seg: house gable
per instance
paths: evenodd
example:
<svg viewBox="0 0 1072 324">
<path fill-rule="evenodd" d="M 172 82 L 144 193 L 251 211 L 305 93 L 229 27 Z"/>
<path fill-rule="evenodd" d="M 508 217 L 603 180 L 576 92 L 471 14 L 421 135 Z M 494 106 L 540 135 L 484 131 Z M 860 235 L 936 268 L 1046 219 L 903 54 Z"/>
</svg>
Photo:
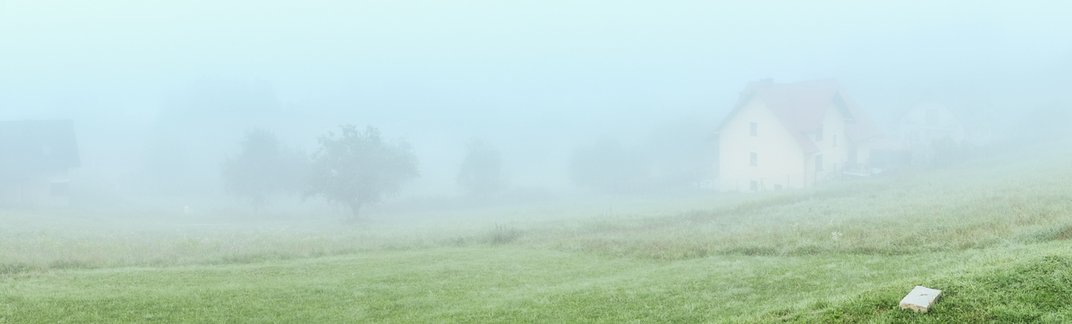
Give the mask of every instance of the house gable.
<svg viewBox="0 0 1072 324">
<path fill-rule="evenodd" d="M 878 133 L 865 115 L 851 100 L 844 96 L 835 82 L 826 80 L 784 84 L 763 81 L 750 84 L 742 94 L 736 106 L 719 127 L 720 158 L 719 183 L 723 190 L 760 190 L 772 188 L 761 184 L 774 183 L 784 187 L 803 187 L 851 165 L 857 166 L 857 147 L 875 137 Z M 766 138 L 756 138 L 752 135 L 757 127 Z M 757 180 L 761 185 L 754 185 Z"/>
<path fill-rule="evenodd" d="M 742 105 L 724 124 L 720 130 L 719 143 L 719 159 L 720 187 L 735 190 L 746 191 L 795 187 L 803 186 L 804 153 L 801 149 L 797 138 L 762 101 L 754 100 Z"/>
</svg>

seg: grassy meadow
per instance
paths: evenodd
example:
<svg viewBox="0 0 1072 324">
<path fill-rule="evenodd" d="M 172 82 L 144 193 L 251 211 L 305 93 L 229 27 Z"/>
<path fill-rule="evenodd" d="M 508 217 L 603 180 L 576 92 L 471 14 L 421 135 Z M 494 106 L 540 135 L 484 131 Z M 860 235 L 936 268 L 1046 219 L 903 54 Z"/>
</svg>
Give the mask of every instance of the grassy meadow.
<svg viewBox="0 0 1072 324">
<path fill-rule="evenodd" d="M 25 211 L 0 211 L 0 323 L 166 322 L 905 322 L 1070 322 L 1072 314 L 1072 153 L 1053 150 L 975 159 L 940 168 L 834 182 L 815 189 L 750 195 L 710 193 L 680 197 L 614 198 L 375 216 L 370 222 L 345 227 L 332 219 L 305 219 L 184 221 L 140 215 L 86 215 L 70 212 L 41 213 Z M 897 302 L 916 284 L 944 290 L 943 298 L 928 315 L 899 311 Z"/>
</svg>

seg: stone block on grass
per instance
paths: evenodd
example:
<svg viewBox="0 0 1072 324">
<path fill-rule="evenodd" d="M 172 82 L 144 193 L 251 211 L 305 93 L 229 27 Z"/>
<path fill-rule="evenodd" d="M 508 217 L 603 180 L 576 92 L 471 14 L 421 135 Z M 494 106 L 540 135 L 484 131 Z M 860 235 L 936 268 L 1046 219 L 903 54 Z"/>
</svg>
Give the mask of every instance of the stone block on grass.
<svg viewBox="0 0 1072 324">
<path fill-rule="evenodd" d="M 928 312 L 941 294 L 941 290 L 933 289 L 921 286 L 917 286 L 900 301 L 900 309 L 907 309 L 922 313 Z"/>
</svg>

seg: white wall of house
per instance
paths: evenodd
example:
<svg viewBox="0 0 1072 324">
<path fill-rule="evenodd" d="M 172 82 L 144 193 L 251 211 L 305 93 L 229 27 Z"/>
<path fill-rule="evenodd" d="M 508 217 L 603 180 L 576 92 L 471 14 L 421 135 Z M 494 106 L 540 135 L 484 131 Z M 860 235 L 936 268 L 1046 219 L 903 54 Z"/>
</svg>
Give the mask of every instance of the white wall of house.
<svg viewBox="0 0 1072 324">
<path fill-rule="evenodd" d="M 757 99 L 746 104 L 729 119 L 721 130 L 719 140 L 720 149 L 719 156 L 718 189 L 724 191 L 736 191 L 747 192 L 807 187 L 839 174 L 846 169 L 867 167 L 871 152 L 866 143 L 853 143 L 848 139 L 845 113 L 835 107 L 825 110 L 821 129 L 804 134 L 816 145 L 817 151 L 805 153 L 797 138 L 762 101 Z M 756 156 L 756 165 L 752 165 L 752 154 Z M 753 135 L 753 123 L 757 129 Z"/>
<path fill-rule="evenodd" d="M 718 189 L 724 191 L 748 191 L 776 190 L 780 188 L 800 188 L 808 185 L 805 175 L 805 163 L 802 150 L 796 139 L 783 125 L 776 115 L 759 100 L 753 100 L 744 106 L 724 125 L 719 135 L 719 172 Z M 757 130 L 753 136 L 752 129 L 753 122 Z M 756 157 L 755 165 L 752 165 L 752 154 Z"/>
</svg>

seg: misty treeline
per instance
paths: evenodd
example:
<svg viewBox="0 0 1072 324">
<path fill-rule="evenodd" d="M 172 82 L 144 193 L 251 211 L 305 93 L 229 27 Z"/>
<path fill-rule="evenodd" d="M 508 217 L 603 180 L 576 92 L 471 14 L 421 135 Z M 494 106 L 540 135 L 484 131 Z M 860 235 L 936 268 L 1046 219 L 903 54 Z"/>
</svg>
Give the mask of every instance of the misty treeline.
<svg viewBox="0 0 1072 324">
<path fill-rule="evenodd" d="M 208 79 L 172 89 L 158 111 L 135 123 L 111 118 L 76 117 L 74 121 L 84 165 L 72 177 L 74 206 L 174 212 L 211 216 L 227 214 L 242 215 L 247 209 L 257 215 L 321 214 L 332 218 L 332 210 L 321 209 L 325 202 L 340 207 L 355 218 L 382 213 L 542 201 L 561 198 L 586 199 L 586 195 L 671 195 L 708 188 L 717 176 L 717 126 L 724 113 L 695 114 L 671 112 L 643 122 L 624 123 L 609 113 L 601 123 L 577 121 L 572 130 L 542 123 L 542 128 L 523 129 L 492 117 L 470 122 L 485 126 L 459 131 L 463 117 L 445 120 L 400 119 L 379 109 L 338 109 L 326 112 L 280 100 L 270 82 Z M 1068 136 L 1069 112 L 1061 105 L 1024 107 L 1012 113 L 1010 109 L 980 109 L 978 105 L 950 105 L 956 115 L 963 117 L 963 141 L 929 140 L 911 157 L 892 157 L 887 160 L 912 158 L 934 165 L 954 165 L 960 160 L 997 153 L 1009 146 Z M 880 111 L 877 118 L 889 136 L 895 136 L 900 112 Z M 381 202 L 390 202 L 371 212 L 369 206 Z M 233 207 L 242 209 L 218 213 L 210 212 Z M 906 163 L 892 160 L 887 166 Z M 426 119 L 446 118 L 444 114 Z"/>
<path fill-rule="evenodd" d="M 503 171 L 501 158 L 499 150 L 493 146 L 483 141 L 474 139 L 468 144 L 465 157 L 460 166 L 456 181 L 469 195 L 482 196 L 494 195 L 505 189 L 507 185 L 507 178 Z"/>
<path fill-rule="evenodd" d="M 375 117 L 376 109 L 355 110 L 354 114 L 319 114 L 308 108 L 282 102 L 269 82 L 206 79 L 176 88 L 166 95 L 158 113 L 147 115 L 138 125 L 122 124 L 113 119 L 75 118 L 80 149 L 87 162 L 75 175 L 72 206 L 187 214 L 192 216 L 245 215 L 252 217 L 285 217 L 316 214 L 333 218 L 332 204 L 354 219 L 402 211 L 473 207 L 578 198 L 588 194 L 628 195 L 677 192 L 698 189 L 714 170 L 715 138 L 708 120 L 670 116 L 620 133 L 594 127 L 581 133 L 550 129 L 538 136 L 529 130 L 475 129 L 464 134 L 444 132 L 427 122 Z M 387 202 L 372 210 L 370 205 Z"/>
<path fill-rule="evenodd" d="M 574 184 L 597 192 L 616 194 L 623 194 L 653 192 L 669 192 L 702 189 L 710 185 L 707 181 L 714 175 L 716 167 L 717 140 L 713 128 L 698 121 L 675 121 L 656 128 L 640 144 L 628 145 L 617 139 L 606 138 L 576 147 L 572 152 L 569 163 L 569 177 Z"/>
<path fill-rule="evenodd" d="M 285 145 L 274 132 L 261 128 L 249 130 L 237 146 L 237 152 L 226 158 L 222 165 L 223 183 L 227 192 L 249 202 L 253 208 L 260 209 L 281 197 L 319 198 L 344 206 L 351 211 L 351 220 L 360 220 L 362 207 L 380 202 L 399 193 L 403 187 L 419 177 L 418 158 L 413 148 L 407 141 L 386 139 L 376 127 L 370 126 L 361 129 L 353 125 L 343 125 L 319 137 L 316 146 L 310 151 L 303 148 Z M 697 132 L 693 142 L 682 141 L 681 127 L 668 128 L 656 132 L 650 145 L 666 152 L 660 157 L 640 147 L 625 147 L 617 141 L 607 139 L 575 148 L 569 166 L 569 178 L 576 184 L 596 192 L 618 194 L 642 192 L 647 189 L 698 186 L 708 173 L 710 158 L 702 155 L 708 142 Z M 509 190 L 509 178 L 505 172 L 499 149 L 484 141 L 475 138 L 466 145 L 464 156 L 457 170 L 456 183 L 467 196 L 482 199 L 493 199 Z"/>
</svg>

